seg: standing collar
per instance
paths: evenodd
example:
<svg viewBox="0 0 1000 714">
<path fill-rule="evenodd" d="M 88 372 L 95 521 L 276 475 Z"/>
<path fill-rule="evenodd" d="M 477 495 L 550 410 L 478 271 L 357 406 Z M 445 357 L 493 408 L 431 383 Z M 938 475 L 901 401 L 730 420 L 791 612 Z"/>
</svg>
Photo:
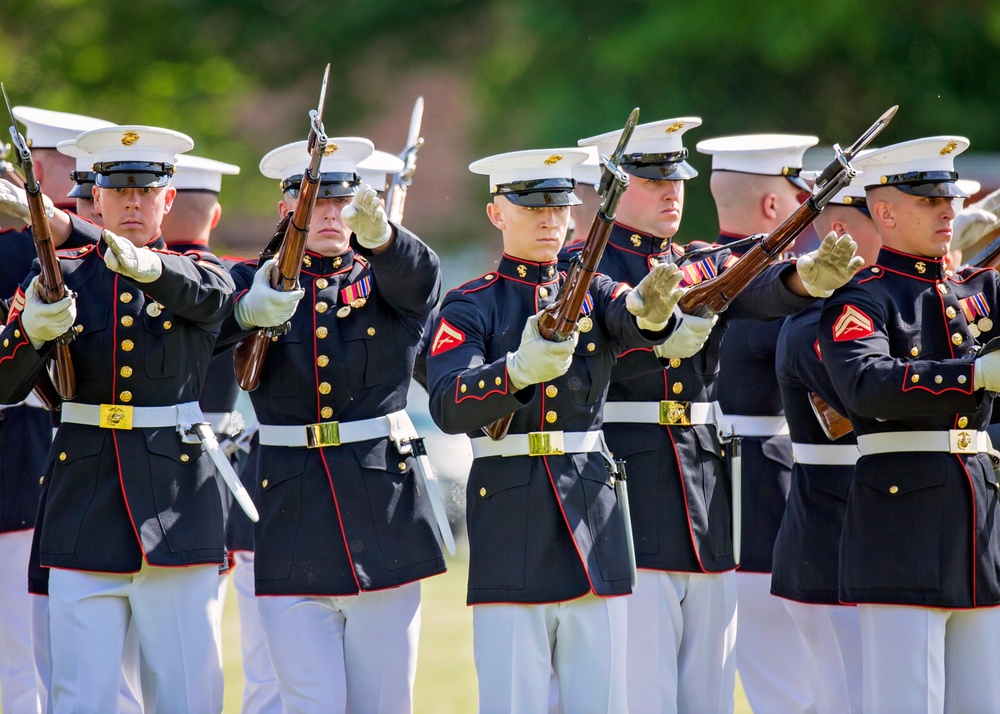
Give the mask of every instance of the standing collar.
<svg viewBox="0 0 1000 714">
<path fill-rule="evenodd" d="M 613 226 L 610 236 L 609 242 L 619 248 L 645 256 L 658 255 L 671 249 L 671 238 L 660 238 L 616 222 Z"/>
<path fill-rule="evenodd" d="M 556 260 L 541 263 L 519 259 L 504 253 L 496 271 L 503 277 L 517 281 L 534 285 L 555 282 L 559 276 Z"/>
<path fill-rule="evenodd" d="M 890 271 L 911 277 L 928 281 L 944 280 L 946 275 L 943 258 L 930 258 L 918 256 L 902 252 L 883 246 L 878 255 L 877 264 Z"/>
<path fill-rule="evenodd" d="M 354 252 L 352 248 L 346 252 L 338 256 L 323 256 L 308 250 L 305 251 L 302 261 L 302 267 L 303 271 L 316 276 L 330 275 L 351 267 L 354 262 Z"/>
</svg>

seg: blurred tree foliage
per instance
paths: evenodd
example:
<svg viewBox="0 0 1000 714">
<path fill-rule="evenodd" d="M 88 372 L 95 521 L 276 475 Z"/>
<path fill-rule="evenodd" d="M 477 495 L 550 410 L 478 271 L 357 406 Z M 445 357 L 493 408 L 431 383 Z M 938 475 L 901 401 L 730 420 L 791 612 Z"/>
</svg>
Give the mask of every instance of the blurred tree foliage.
<svg viewBox="0 0 1000 714">
<path fill-rule="evenodd" d="M 0 20 L 0 73 L 14 102 L 94 115 L 117 122 L 146 123 L 181 129 L 195 137 L 200 154 L 252 167 L 270 147 L 306 136 L 305 110 L 313 103 L 324 62 L 333 61 L 337 78 L 331 91 L 327 124 L 357 126 L 378 113 L 407 80 L 408 72 L 438 67 L 462 74 L 472 89 L 477 120 L 469 158 L 497 151 L 564 144 L 620 126 L 633 106 L 641 106 L 644 121 L 687 115 L 702 116 L 704 125 L 689 135 L 695 167 L 707 174 L 709 163 L 692 149 L 697 140 L 725 134 L 773 131 L 817 134 L 823 143 L 848 142 L 892 103 L 901 109 L 882 141 L 889 143 L 928 134 L 957 133 L 970 137 L 974 151 L 1000 150 L 1000 84 L 991 75 L 1000 64 L 1000 4 L 979 0 L 958 3 L 852 0 L 812 3 L 706 0 L 696 3 L 620 0 L 614 3 L 573 0 L 347 0 L 180 0 L 134 3 L 75 0 L 5 0 Z M 252 170 L 245 170 L 227 197 L 234 209 L 261 216 L 273 215 L 274 190 Z M 715 218 L 705 180 L 696 179 L 690 190 L 682 239 L 714 233 Z"/>
</svg>

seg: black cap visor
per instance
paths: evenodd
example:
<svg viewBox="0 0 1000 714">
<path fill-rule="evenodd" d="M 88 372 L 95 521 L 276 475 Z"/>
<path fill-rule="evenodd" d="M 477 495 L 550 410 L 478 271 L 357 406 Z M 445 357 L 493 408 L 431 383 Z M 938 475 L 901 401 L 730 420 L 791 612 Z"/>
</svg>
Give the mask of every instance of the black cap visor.
<svg viewBox="0 0 1000 714">
<path fill-rule="evenodd" d="M 71 198 L 92 199 L 92 190 L 95 184 L 95 174 L 91 172 L 72 171 L 69 176 L 75 181 L 75 184 L 67 194 L 67 197 Z"/>
<path fill-rule="evenodd" d="M 319 190 L 316 199 L 344 197 L 352 196 L 356 194 L 361 182 L 360 178 L 356 173 L 339 172 L 321 173 Z M 281 182 L 281 190 L 294 198 L 298 197 L 302 182 L 304 176 L 300 174 L 291 176 Z"/>
<path fill-rule="evenodd" d="M 556 206 L 554 207 L 579 205 L 583 202 L 573 192 L 576 183 L 574 179 L 564 178 L 551 178 L 507 183 L 495 186 L 492 195 L 502 195 L 516 205 L 530 208 Z"/>
<path fill-rule="evenodd" d="M 880 183 L 866 186 L 866 188 L 875 188 L 881 186 L 891 186 L 907 194 L 924 197 L 969 198 L 969 194 L 960 189 L 956 182 L 958 178 L 957 172 L 949 171 L 932 171 L 928 172 L 911 172 L 880 177 Z"/>
<path fill-rule="evenodd" d="M 95 164 L 94 169 L 96 176 L 96 186 L 103 188 L 139 188 L 162 187 L 169 184 L 170 177 L 174 172 L 174 165 L 157 162 L 143 162 L 131 161 L 129 162 L 108 162 Z"/>
<path fill-rule="evenodd" d="M 696 177 L 699 173 L 685 160 L 689 154 L 686 148 L 680 151 L 655 154 L 643 154 L 637 153 L 624 156 L 622 162 L 622 168 L 631 175 L 652 180 L 685 180 Z"/>
</svg>

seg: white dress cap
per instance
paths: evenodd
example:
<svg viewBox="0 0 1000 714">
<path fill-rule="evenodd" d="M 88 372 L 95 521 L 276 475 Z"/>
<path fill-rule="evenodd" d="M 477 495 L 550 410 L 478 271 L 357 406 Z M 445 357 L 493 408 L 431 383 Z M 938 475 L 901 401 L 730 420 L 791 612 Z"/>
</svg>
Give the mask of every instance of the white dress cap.
<svg viewBox="0 0 1000 714">
<path fill-rule="evenodd" d="M 161 163 L 174 165 L 179 154 L 189 151 L 194 147 L 194 141 L 188 136 L 179 132 L 162 128 L 140 125 L 111 126 L 87 131 L 76 137 L 76 145 L 92 155 L 94 164 L 118 162 L 138 162 Z"/>
<path fill-rule="evenodd" d="M 784 134 L 753 134 L 718 138 L 701 141 L 696 146 L 697 152 L 712 155 L 712 171 L 726 171 L 762 175 L 784 176 L 803 189 L 810 190 L 808 185 L 799 177 L 803 164 L 803 155 L 807 149 L 817 144 L 819 140 L 817 136 Z"/>
<path fill-rule="evenodd" d="M 405 167 L 405 163 L 398 156 L 379 150 L 375 150 L 370 157 L 360 162 L 357 167 L 357 172 L 363 181 L 371 186 L 378 192 L 385 192 L 388 188 L 388 176 L 400 173 Z"/>
<path fill-rule="evenodd" d="M 31 148 L 56 148 L 60 142 L 74 139 L 83 132 L 100 128 L 114 126 L 111 122 L 83 115 L 48 110 L 25 106 L 12 107 L 13 117 L 26 126 L 24 135 Z"/>
<path fill-rule="evenodd" d="M 194 142 L 189 136 L 173 130 L 142 125 L 121 125 L 91 130 L 79 135 L 76 139 L 77 147 L 91 153 L 97 186 L 105 188 L 131 188 L 164 186 L 168 184 L 179 154 L 193 149 Z"/>
<path fill-rule="evenodd" d="M 589 156 L 586 150 L 574 147 L 567 148 L 524 150 L 490 156 L 473 162 L 468 168 L 474 173 L 489 176 L 491 195 L 503 195 L 517 205 L 528 207 L 577 205 L 582 202 L 572 192 L 576 182 L 574 176 L 577 169 Z"/>
<path fill-rule="evenodd" d="M 600 183 L 603 173 L 599 156 L 599 152 L 596 146 L 582 146 L 581 148 L 587 152 L 588 156 L 582 163 L 573 168 L 573 177 L 577 183 L 591 185 L 595 187 Z"/>
<path fill-rule="evenodd" d="M 933 136 L 907 141 L 885 147 L 868 153 L 852 162 L 858 169 L 864 171 L 866 188 L 888 185 L 912 195 L 940 197 L 968 197 L 956 183 L 958 176 L 954 166 L 954 158 L 969 147 L 969 139 L 959 136 Z"/>
<path fill-rule="evenodd" d="M 328 198 L 354 195 L 360 182 L 357 173 L 358 164 L 371 156 L 374 151 L 374 145 L 370 140 L 358 137 L 330 137 L 323 157 L 320 162 L 321 184 L 318 198 Z M 260 163 L 260 171 L 266 177 L 281 180 L 281 190 L 296 198 L 305 171 L 309 164 L 308 141 L 302 140 L 276 148 L 263 157 Z"/>
<path fill-rule="evenodd" d="M 960 190 L 967 194 L 971 197 L 980 192 L 982 185 L 978 180 L 958 178 L 956 182 Z"/>
<path fill-rule="evenodd" d="M 685 132 L 702 124 L 702 120 L 697 117 L 681 117 L 637 125 L 626 147 L 623 168 L 630 174 L 656 180 L 683 180 L 697 176 L 697 171 L 685 161 L 688 154 L 681 138 Z M 624 129 L 617 129 L 613 131 L 579 140 L 578 145 L 596 147 L 599 153 L 609 157 L 616 148 Z"/>
<path fill-rule="evenodd" d="M 240 173 L 240 167 L 235 165 L 196 156 L 184 155 L 178 157 L 171 183 L 177 190 L 199 190 L 220 193 L 223 175 L 236 175 Z"/>
</svg>

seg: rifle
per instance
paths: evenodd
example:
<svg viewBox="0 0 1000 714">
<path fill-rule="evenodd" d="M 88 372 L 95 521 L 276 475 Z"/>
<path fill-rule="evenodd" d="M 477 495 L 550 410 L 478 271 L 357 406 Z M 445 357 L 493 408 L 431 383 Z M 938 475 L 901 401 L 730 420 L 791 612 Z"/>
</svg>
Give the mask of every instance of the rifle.
<svg viewBox="0 0 1000 714">
<path fill-rule="evenodd" d="M 978 268 L 1000 268 L 1000 237 L 997 237 L 973 259 L 969 263 L 970 266 Z"/>
<path fill-rule="evenodd" d="M 261 263 L 274 253 L 276 240 L 280 235 L 280 246 L 277 250 L 277 264 L 271 274 L 271 287 L 281 291 L 290 291 L 298 288 L 298 281 L 313 211 L 318 195 L 321 177 L 320 164 L 326 150 L 328 139 L 322 121 L 330 68 L 328 63 L 323 77 L 317 109 L 309 111 L 310 125 L 307 147 L 310 157 L 294 208 L 279 224 L 279 228 L 271 242 L 261 254 Z M 288 330 L 287 324 L 271 328 L 260 328 L 239 343 L 234 350 L 234 361 L 238 384 L 246 391 L 253 391 L 258 385 L 269 343 Z"/>
<path fill-rule="evenodd" d="M 600 156 L 605 168 L 597 191 L 603 201 L 595 216 L 586 240 L 580 253 L 572 258 L 566 278 L 554 302 L 543 310 L 538 320 L 538 330 L 542 337 L 548 340 L 561 342 L 570 338 L 573 333 L 589 288 L 609 239 L 619 201 L 629 184 L 629 176 L 620 166 L 626 148 L 638 121 L 639 111 L 638 106 L 630 113 L 614 153 L 610 157 Z M 491 439 L 498 440 L 506 436 L 513 414 L 501 418 L 482 428 Z"/>
<path fill-rule="evenodd" d="M 417 153 L 424 143 L 424 139 L 420 135 L 422 121 L 424 101 L 422 95 L 416 99 L 412 112 L 406 146 L 398 156 L 404 163 L 404 169 L 394 176 L 387 192 L 386 202 L 388 219 L 397 225 L 401 224 L 403 216 L 407 191 L 412 182 L 415 173 Z"/>
<path fill-rule="evenodd" d="M 745 287 L 788 247 L 803 230 L 810 225 L 836 193 L 849 184 L 857 173 L 849 162 L 863 149 L 888 125 L 899 107 L 895 105 L 888 110 L 846 150 L 834 145 L 835 158 L 816 179 L 814 192 L 799 208 L 768 235 L 753 236 L 757 242 L 728 270 L 689 289 L 680 302 L 680 307 L 684 313 L 706 317 L 723 312 Z"/>
<path fill-rule="evenodd" d="M 853 426 L 848 418 L 841 414 L 820 396 L 814 392 L 809 392 L 810 405 L 820 425 L 828 439 L 834 441 L 853 431 Z"/>
<path fill-rule="evenodd" d="M 16 160 L 23 176 L 23 187 L 26 193 L 30 213 L 32 234 L 40 266 L 40 274 L 38 280 L 39 294 L 45 303 L 50 304 L 64 298 L 67 292 L 53 242 L 51 229 L 45 208 L 41 187 L 34 174 L 32 156 L 26 141 L 19 132 L 4 85 L 0 81 L 0 90 L 3 94 L 11 121 L 10 131 Z M 59 399 L 70 400 L 76 396 L 77 388 L 74 368 L 69 348 L 69 344 L 77 334 L 76 327 L 71 327 L 67 332 L 56 339 L 48 360 L 49 375 L 57 395 L 50 391 L 43 377 L 35 391 L 48 409 L 53 410 L 59 408 Z"/>
</svg>

